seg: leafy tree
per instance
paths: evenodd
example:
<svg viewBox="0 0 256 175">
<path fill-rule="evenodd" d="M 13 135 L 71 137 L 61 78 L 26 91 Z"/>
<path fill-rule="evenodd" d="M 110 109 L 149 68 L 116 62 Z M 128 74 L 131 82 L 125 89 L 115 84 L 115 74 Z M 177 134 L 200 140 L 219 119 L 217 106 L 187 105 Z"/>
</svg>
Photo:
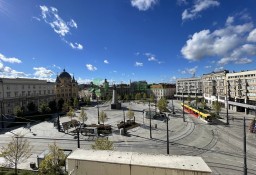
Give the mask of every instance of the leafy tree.
<svg viewBox="0 0 256 175">
<path fill-rule="evenodd" d="M 68 103 L 69 106 L 74 106 L 74 99 L 75 98 L 71 97 Z"/>
<path fill-rule="evenodd" d="M 141 100 L 141 94 L 139 93 L 138 92 L 135 96 L 135 100 Z"/>
<path fill-rule="evenodd" d="M 108 140 L 107 138 L 98 138 L 94 141 L 96 142 L 92 145 L 92 149 L 97 150 L 111 150 L 115 149 L 113 147 L 113 142 Z"/>
<path fill-rule="evenodd" d="M 77 98 L 76 99 L 75 97 L 74 101 L 73 105 L 74 103 L 74 108 L 77 108 L 79 104 L 79 102 Z"/>
<path fill-rule="evenodd" d="M 53 100 L 49 102 L 48 105 L 51 110 L 51 112 L 56 112 L 57 110 L 57 104 L 55 100 Z"/>
<path fill-rule="evenodd" d="M 58 111 L 62 111 L 63 106 L 64 102 L 64 100 L 62 98 L 58 100 Z"/>
<path fill-rule="evenodd" d="M 36 106 L 34 102 L 29 102 L 27 106 L 27 109 L 32 112 L 35 111 L 36 111 Z"/>
<path fill-rule="evenodd" d="M 127 94 L 124 95 L 124 100 L 129 101 L 130 99 L 129 95 Z"/>
<path fill-rule="evenodd" d="M 71 120 L 72 122 L 72 118 L 75 116 L 75 112 L 73 108 L 71 107 L 70 106 L 69 113 L 68 111 L 67 115 Z"/>
<path fill-rule="evenodd" d="M 150 102 L 153 103 L 154 101 L 154 95 L 152 93 L 150 96 Z"/>
<path fill-rule="evenodd" d="M 63 107 L 64 108 L 62 108 L 64 112 L 70 111 L 69 110 L 70 106 L 68 102 L 64 102 Z"/>
<path fill-rule="evenodd" d="M 87 122 L 88 116 L 87 118 L 87 114 L 84 110 L 84 108 L 81 108 L 81 112 L 79 118 L 79 119 L 83 121 L 83 125 L 86 120 Z"/>
<path fill-rule="evenodd" d="M 104 124 L 107 120 L 107 114 L 103 111 L 101 111 L 99 117 L 100 122 L 104 123 L 103 124 L 104 126 Z"/>
<path fill-rule="evenodd" d="M 143 93 L 143 100 L 145 101 L 147 98 L 147 94 L 145 93 Z"/>
<path fill-rule="evenodd" d="M 6 147 L 2 147 L 1 154 L 2 158 L 3 156 L 7 162 L 15 166 L 15 174 L 17 175 L 18 172 L 17 167 L 18 163 L 20 163 L 24 161 L 29 157 L 30 157 L 30 152 L 32 148 L 28 140 L 24 138 L 24 136 L 20 134 L 16 134 L 18 135 L 12 137 L 12 139 L 8 144 Z"/>
<path fill-rule="evenodd" d="M 24 112 L 22 108 L 23 107 L 17 106 L 15 106 L 14 109 L 14 115 L 18 117 L 19 117 L 23 116 Z"/>
<path fill-rule="evenodd" d="M 62 166 L 66 163 L 65 162 L 66 157 L 63 151 L 54 143 L 53 145 L 49 145 L 49 154 L 45 156 L 44 160 L 41 163 L 39 169 L 39 174 L 42 175 L 58 175 L 63 174 L 61 167 Z"/>
<path fill-rule="evenodd" d="M 39 107 L 39 112 L 44 114 L 45 113 L 49 113 L 51 110 L 46 103 L 42 103 Z"/>
<path fill-rule="evenodd" d="M 160 112 L 162 112 L 166 111 L 167 105 L 167 100 L 164 98 L 162 98 L 158 101 L 157 106 Z"/>
<path fill-rule="evenodd" d="M 221 111 L 221 104 L 217 101 L 216 100 L 213 104 L 213 106 L 212 106 L 215 113 L 219 116 L 219 112 Z"/>
<path fill-rule="evenodd" d="M 134 118 L 135 118 L 134 112 L 129 108 L 128 113 L 127 111 L 127 116 L 130 120 Z"/>
</svg>

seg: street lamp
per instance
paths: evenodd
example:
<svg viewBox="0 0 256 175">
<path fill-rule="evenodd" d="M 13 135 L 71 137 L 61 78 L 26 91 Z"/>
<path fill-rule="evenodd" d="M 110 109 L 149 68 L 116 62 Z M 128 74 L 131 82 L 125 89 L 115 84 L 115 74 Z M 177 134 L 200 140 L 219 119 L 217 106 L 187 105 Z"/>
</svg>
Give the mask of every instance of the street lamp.
<svg viewBox="0 0 256 175">
<path fill-rule="evenodd" d="M 195 98 L 196 108 L 197 110 L 197 92 L 198 88 L 196 88 L 195 94 Z"/>
<path fill-rule="evenodd" d="M 173 97 L 172 100 L 172 113 L 175 114 L 173 101 Z"/>
<path fill-rule="evenodd" d="M 228 114 L 229 116 L 228 110 L 229 106 L 228 101 L 228 97 L 226 93 L 226 106 L 227 104 L 226 109 L 226 125 L 229 125 L 229 117 Z"/>
<path fill-rule="evenodd" d="M 151 124 L 151 116 L 150 103 L 150 99 L 149 102 L 149 110 L 150 124 L 150 138 L 152 138 Z"/>
<path fill-rule="evenodd" d="M 169 114 L 167 117 L 165 113 L 166 120 L 167 132 L 167 153 L 169 156 L 169 128 L 168 128 Z"/>
<path fill-rule="evenodd" d="M 97 98 L 97 104 L 98 116 L 98 124 L 100 124 L 99 117 L 99 109 L 98 96 Z"/>
<path fill-rule="evenodd" d="M 183 122 L 185 122 L 184 109 L 184 88 L 182 88 L 182 94 L 183 108 Z"/>
<path fill-rule="evenodd" d="M 126 134 L 125 125 L 125 113 L 123 108 L 123 112 L 124 122 L 123 128 L 124 136 Z"/>
</svg>

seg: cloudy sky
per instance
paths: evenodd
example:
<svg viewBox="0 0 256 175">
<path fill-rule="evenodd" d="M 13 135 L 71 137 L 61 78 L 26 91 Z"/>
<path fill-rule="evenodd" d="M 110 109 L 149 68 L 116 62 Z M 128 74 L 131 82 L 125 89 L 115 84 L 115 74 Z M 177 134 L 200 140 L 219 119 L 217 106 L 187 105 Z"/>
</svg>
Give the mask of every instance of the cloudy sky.
<svg viewBox="0 0 256 175">
<path fill-rule="evenodd" d="M 77 79 L 79 83 L 89 82 L 95 79 L 106 79 L 115 83 L 143 80 L 150 82 L 174 82 L 176 78 L 182 78 L 202 75 L 202 74 L 225 69 L 237 71 L 244 70 L 255 70 L 256 42 L 256 0 L 250 0 L 72 0 L 46 0 L 42 1 L 28 0 L 0 0 L 0 77 L 23 77 L 44 79 L 55 81 L 57 75 L 65 69 Z"/>
</svg>

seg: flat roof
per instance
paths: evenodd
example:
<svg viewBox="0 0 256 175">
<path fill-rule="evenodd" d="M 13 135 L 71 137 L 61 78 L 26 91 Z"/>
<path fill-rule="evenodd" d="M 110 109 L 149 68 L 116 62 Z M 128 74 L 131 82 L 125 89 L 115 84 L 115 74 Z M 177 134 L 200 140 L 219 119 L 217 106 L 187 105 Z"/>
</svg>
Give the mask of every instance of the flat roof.
<svg viewBox="0 0 256 175">
<path fill-rule="evenodd" d="M 91 150 L 77 149 L 70 154 L 67 159 L 83 160 L 87 161 L 104 162 L 111 163 L 128 164 L 142 166 L 155 167 L 171 169 L 178 169 L 194 171 L 205 172 L 212 172 L 211 170 L 204 161 L 201 157 L 187 156 L 173 156 L 157 154 L 149 154 L 133 152 L 106 151 L 104 150 Z"/>
</svg>

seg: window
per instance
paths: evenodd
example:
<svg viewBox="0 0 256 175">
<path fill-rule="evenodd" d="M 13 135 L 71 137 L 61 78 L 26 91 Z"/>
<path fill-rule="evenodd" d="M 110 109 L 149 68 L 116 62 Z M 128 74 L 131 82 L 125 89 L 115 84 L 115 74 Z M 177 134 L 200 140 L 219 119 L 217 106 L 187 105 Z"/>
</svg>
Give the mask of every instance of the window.
<svg viewBox="0 0 256 175">
<path fill-rule="evenodd" d="M 6 92 L 7 98 L 11 96 L 11 92 Z"/>
</svg>

